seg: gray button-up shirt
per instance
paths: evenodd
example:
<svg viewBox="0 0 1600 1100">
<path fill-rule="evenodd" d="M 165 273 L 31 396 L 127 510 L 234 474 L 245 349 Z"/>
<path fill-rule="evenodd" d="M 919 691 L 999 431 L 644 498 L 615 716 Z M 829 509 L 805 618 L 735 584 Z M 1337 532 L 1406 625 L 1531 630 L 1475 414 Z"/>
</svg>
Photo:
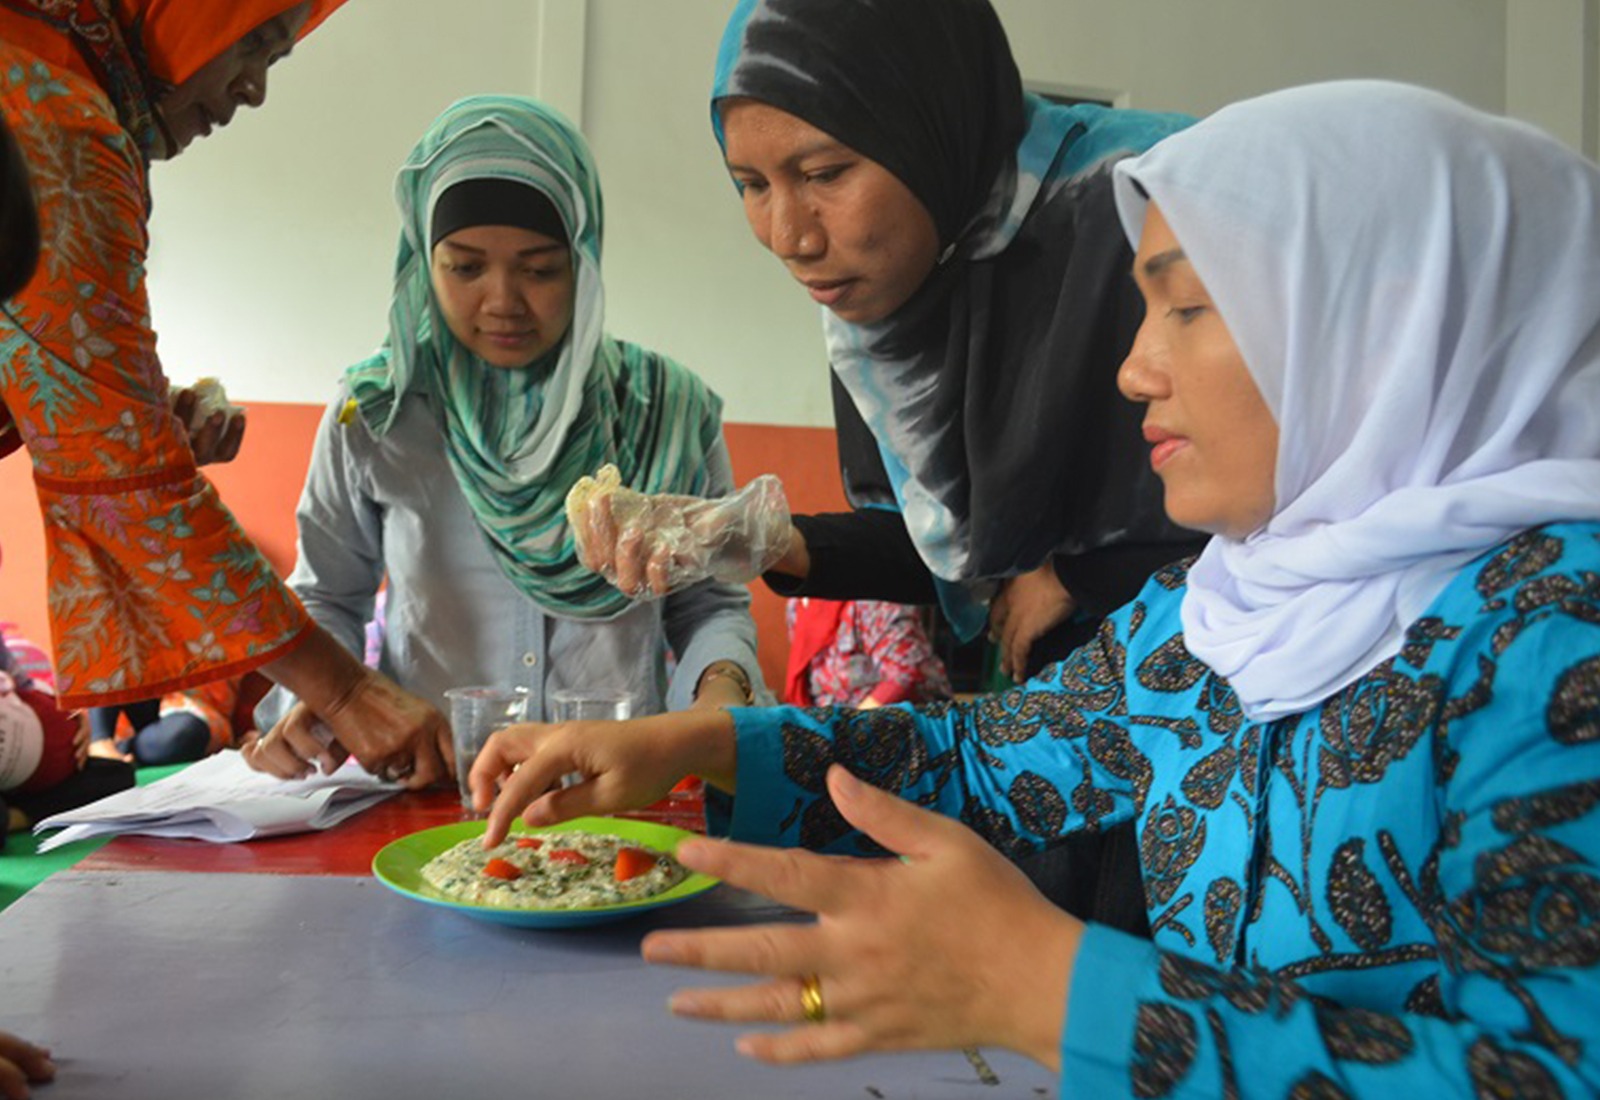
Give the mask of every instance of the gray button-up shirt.
<svg viewBox="0 0 1600 1100">
<path fill-rule="evenodd" d="M 409 395 L 387 435 L 374 439 L 359 416 L 342 425 L 337 418 L 350 394 L 343 386 L 320 423 L 305 488 L 298 508 L 298 561 L 288 582 L 316 621 L 353 652 L 362 654 L 376 594 L 387 574 L 386 624 L 379 669 L 447 712 L 442 694 L 449 687 L 482 684 L 529 688 L 528 719 L 548 719 L 547 694 L 563 689 L 619 689 L 632 695 L 635 716 L 687 707 L 703 669 L 717 660 L 734 660 L 749 674 L 761 704 L 773 701 L 761 679 L 749 593 L 741 587 L 707 581 L 661 600 L 637 603 L 615 619 L 600 622 L 563 619 L 545 612 L 511 583 L 500 570 L 448 464 L 443 436 L 425 399 Z M 725 495 L 734 489 L 727 447 L 720 443 L 710 457 L 711 495 Z M 279 687 L 265 698 L 255 714 L 260 728 L 270 730 L 294 698 Z"/>
</svg>

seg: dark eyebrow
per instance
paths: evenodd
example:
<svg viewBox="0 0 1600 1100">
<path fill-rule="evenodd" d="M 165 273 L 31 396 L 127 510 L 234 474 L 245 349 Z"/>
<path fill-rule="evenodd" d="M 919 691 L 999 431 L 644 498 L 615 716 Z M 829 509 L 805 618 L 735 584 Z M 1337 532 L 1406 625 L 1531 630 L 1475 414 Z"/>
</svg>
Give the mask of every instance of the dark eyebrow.
<svg viewBox="0 0 1600 1100">
<path fill-rule="evenodd" d="M 783 159 L 781 166 L 790 167 L 810 157 L 821 155 L 836 155 L 847 152 L 849 148 L 835 139 L 824 137 L 824 138 L 799 148 Z M 755 169 L 726 160 L 726 167 L 731 172 L 743 171 L 754 173 Z"/>
<path fill-rule="evenodd" d="M 1187 262 L 1187 257 L 1181 249 L 1171 249 L 1152 256 L 1145 261 L 1143 269 L 1146 278 L 1155 278 L 1177 263 L 1182 262 Z"/>
</svg>

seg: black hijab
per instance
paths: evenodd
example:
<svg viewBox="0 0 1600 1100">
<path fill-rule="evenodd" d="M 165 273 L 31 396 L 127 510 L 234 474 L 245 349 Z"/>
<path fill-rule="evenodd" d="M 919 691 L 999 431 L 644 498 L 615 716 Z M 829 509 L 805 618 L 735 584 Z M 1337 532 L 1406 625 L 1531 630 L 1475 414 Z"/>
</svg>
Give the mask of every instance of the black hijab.
<svg viewBox="0 0 1600 1100">
<path fill-rule="evenodd" d="M 1058 107 L 1025 93 L 1002 27 L 988 0 L 743 0 L 724 34 L 713 97 L 713 122 L 721 139 L 719 99 L 745 96 L 793 114 L 892 171 L 928 209 L 940 233 L 941 264 L 911 299 L 883 322 L 857 327 L 826 313 L 830 365 L 871 436 L 841 422 L 842 458 L 852 504 L 873 503 L 874 456 L 850 453 L 851 440 L 873 439 L 919 553 L 939 578 L 966 583 L 1028 572 L 1049 558 L 1128 543 L 1179 542 L 1194 536 L 1168 522 L 1140 431 L 1141 411 L 1118 394 L 1114 378 L 1144 311 L 1130 276 L 1131 256 L 1114 209 L 1110 165 L 1188 123 L 1188 119 L 1092 106 Z"/>
</svg>

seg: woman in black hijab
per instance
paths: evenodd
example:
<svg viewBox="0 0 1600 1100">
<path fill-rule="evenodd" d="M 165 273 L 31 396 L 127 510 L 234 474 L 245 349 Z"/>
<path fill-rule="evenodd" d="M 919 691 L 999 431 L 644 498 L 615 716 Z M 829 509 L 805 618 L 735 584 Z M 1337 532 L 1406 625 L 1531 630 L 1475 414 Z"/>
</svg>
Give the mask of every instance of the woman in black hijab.
<svg viewBox="0 0 1600 1100">
<path fill-rule="evenodd" d="M 1186 118 L 1085 105 L 1059 106 L 1025 92 L 1003 30 L 989 0 L 742 0 L 729 22 L 719 54 L 711 117 L 753 232 L 822 307 L 850 514 L 793 517 L 792 527 L 757 564 L 780 595 L 940 604 L 960 636 L 984 630 L 1001 645 L 1004 670 L 1019 679 L 1074 650 L 1161 565 L 1199 549 L 1201 539 L 1167 520 L 1135 408 L 1118 395 L 1114 378 L 1143 314 L 1110 187 L 1112 165 L 1188 124 Z M 1049 856 L 1033 872 L 1054 900 L 1070 910 L 1138 928 L 1144 920 L 1132 846 L 1089 836 L 1063 865 Z M 654 532 L 621 530 L 609 518 L 584 558 L 629 591 L 647 582 L 660 591 L 698 578 L 650 561 Z M 735 521 L 767 492 L 716 504 Z M 684 525 L 690 533 L 744 524 L 717 525 L 703 515 Z M 1120 863 L 1120 872 L 1098 872 L 1102 859 Z M 660 525 L 664 509 L 645 510 Z"/>
</svg>

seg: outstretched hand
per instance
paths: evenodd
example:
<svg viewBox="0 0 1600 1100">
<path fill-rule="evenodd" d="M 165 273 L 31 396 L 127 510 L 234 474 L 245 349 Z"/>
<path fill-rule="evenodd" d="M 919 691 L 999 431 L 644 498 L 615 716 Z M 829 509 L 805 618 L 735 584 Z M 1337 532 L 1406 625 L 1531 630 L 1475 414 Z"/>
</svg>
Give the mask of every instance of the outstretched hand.
<svg viewBox="0 0 1600 1100">
<path fill-rule="evenodd" d="M 717 500 L 670 494 L 646 495 L 621 485 L 618 470 L 609 464 L 594 477 L 581 479 L 569 493 L 565 508 L 582 563 L 632 598 L 662 597 L 708 579 L 741 584 L 755 579 L 788 553 L 791 537 L 790 514 L 780 481 L 770 474 L 758 477 L 735 494 Z"/>
<path fill-rule="evenodd" d="M 669 1005 L 676 1014 L 709 1020 L 795 1024 L 790 1030 L 747 1033 L 737 1041 L 741 1052 L 766 1062 L 787 1063 L 848 1057 L 875 1051 L 1001 1046 L 1057 1068 L 1072 966 L 1083 925 L 1039 895 L 1022 873 L 965 826 L 870 787 L 835 765 L 828 774 L 828 790 L 845 819 L 902 859 L 856 859 L 698 839 L 682 843 L 677 856 L 684 865 L 818 916 L 816 923 L 650 933 L 642 945 L 648 962 L 765 976 L 765 980 L 744 986 L 679 990 Z M 809 974 L 819 979 L 825 1019 L 805 1023 L 801 981 Z"/>
<path fill-rule="evenodd" d="M 530 825 L 548 825 L 582 815 L 605 814 L 642 808 L 663 798 L 679 780 L 692 773 L 727 791 L 733 790 L 735 746 L 732 718 L 724 710 L 696 709 L 622 722 L 595 721 L 552 724 L 526 723 L 494 732 L 479 753 L 468 778 L 476 810 L 489 812 L 484 839 L 486 848 L 501 842 L 519 815 Z M 565 776 L 581 776 L 572 786 L 562 786 Z"/>
</svg>

